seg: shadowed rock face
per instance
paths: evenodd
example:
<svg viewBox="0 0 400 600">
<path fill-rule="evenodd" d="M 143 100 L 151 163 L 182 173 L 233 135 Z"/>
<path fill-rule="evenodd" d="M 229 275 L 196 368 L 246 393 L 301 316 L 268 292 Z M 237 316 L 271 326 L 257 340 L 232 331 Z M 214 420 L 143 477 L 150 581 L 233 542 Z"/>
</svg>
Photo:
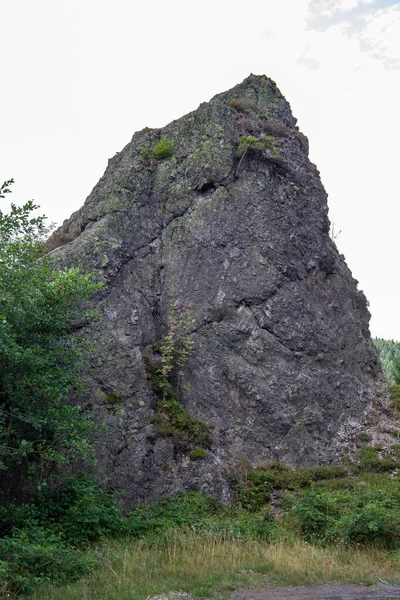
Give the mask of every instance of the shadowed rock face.
<svg viewBox="0 0 400 600">
<path fill-rule="evenodd" d="M 193 112 L 159 130 L 146 129 L 134 135 L 131 142 L 110 161 L 105 173 L 82 207 L 53 236 L 51 242 L 74 240 L 52 253 L 61 263 L 79 265 L 103 279 L 107 285 L 97 301 L 103 320 L 89 327 L 94 349 L 85 367 L 89 377 L 90 397 L 96 419 L 109 425 L 98 445 L 98 473 L 108 477 L 129 505 L 141 498 L 195 488 L 229 498 L 225 470 L 246 458 L 254 465 L 278 458 L 296 466 L 336 461 L 351 436 L 362 426 L 371 403 L 384 384 L 368 328 L 369 315 L 365 298 L 329 236 L 326 195 L 317 170 L 309 160 L 307 138 L 297 130 L 289 105 L 272 81 L 264 76 L 250 76 L 243 83 L 203 104 Z M 167 333 L 167 319 L 173 294 L 180 309 L 190 302 L 195 310 L 194 348 L 184 368 L 184 384 L 179 387 L 178 398 L 189 414 L 213 425 L 211 447 L 205 460 L 192 461 L 179 436 L 161 437 L 153 420 L 158 401 L 147 380 L 143 353 Z M 238 141 L 243 135 L 263 140 L 272 135 L 280 154 L 250 146 L 241 158 L 237 156 Z M 173 142 L 173 155 L 157 161 L 151 151 L 163 136 Z"/>
</svg>

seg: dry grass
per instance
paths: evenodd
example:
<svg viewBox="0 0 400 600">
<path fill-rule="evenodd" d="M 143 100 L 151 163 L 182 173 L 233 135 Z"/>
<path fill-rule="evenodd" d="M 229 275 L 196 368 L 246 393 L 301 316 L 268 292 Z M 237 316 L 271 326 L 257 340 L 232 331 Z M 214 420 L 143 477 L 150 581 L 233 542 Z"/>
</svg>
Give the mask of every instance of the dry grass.
<svg viewBox="0 0 400 600">
<path fill-rule="evenodd" d="M 35 600 L 112 600 L 140 600 L 148 596 L 179 590 L 190 592 L 195 596 L 212 596 L 216 591 L 223 593 L 239 587 L 270 583 L 287 585 L 324 583 L 331 581 L 339 581 L 372 583 L 379 578 L 394 581 L 399 578 L 399 563 L 391 562 L 389 552 L 377 549 L 318 548 L 301 541 L 282 541 L 274 543 L 251 541 L 222 540 L 189 532 L 171 531 L 155 537 L 137 542 L 113 542 L 99 552 L 102 565 L 92 576 L 72 585 L 57 588 L 51 587 L 43 588 L 34 596 Z"/>
</svg>

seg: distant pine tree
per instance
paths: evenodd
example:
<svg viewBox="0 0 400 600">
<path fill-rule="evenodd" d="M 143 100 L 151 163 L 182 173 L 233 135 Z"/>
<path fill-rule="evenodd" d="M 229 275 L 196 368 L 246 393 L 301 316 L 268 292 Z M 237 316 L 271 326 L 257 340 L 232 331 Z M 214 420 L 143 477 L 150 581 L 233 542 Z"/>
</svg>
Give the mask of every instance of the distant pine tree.
<svg viewBox="0 0 400 600">
<path fill-rule="evenodd" d="M 380 362 L 389 383 L 394 384 L 400 384 L 400 342 L 396 342 L 393 340 L 386 340 L 382 338 L 375 338 L 374 343 L 377 349 Z"/>
</svg>

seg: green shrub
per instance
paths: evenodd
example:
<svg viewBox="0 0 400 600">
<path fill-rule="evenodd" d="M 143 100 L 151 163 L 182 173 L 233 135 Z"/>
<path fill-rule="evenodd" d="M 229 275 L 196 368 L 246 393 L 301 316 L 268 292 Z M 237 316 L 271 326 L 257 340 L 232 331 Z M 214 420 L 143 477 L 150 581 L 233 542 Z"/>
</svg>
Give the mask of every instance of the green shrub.
<svg viewBox="0 0 400 600">
<path fill-rule="evenodd" d="M 238 139 L 238 143 L 236 155 L 240 159 L 246 152 L 250 152 L 254 154 L 262 154 L 267 151 L 274 155 L 279 155 L 280 153 L 279 147 L 277 146 L 276 142 L 272 136 L 266 136 L 262 138 L 258 138 L 250 136 L 243 136 Z"/>
<path fill-rule="evenodd" d="M 176 436 L 186 440 L 191 444 L 195 444 L 209 448 L 211 445 L 212 439 L 211 434 L 212 426 L 205 423 L 196 417 L 192 417 L 173 396 L 164 401 L 159 401 L 157 411 L 154 415 L 152 420 L 157 425 L 158 433 L 163 437 Z"/>
<path fill-rule="evenodd" d="M 168 137 L 162 136 L 159 142 L 154 146 L 153 151 L 154 156 L 157 160 L 161 160 L 169 157 L 173 155 L 174 150 L 174 146 L 172 142 Z"/>
<path fill-rule="evenodd" d="M 357 468 L 360 471 L 379 472 L 392 471 L 395 469 L 400 467 L 400 462 L 399 457 L 385 453 L 380 458 L 378 448 L 370 447 L 366 447 L 361 450 L 361 456 Z"/>
<path fill-rule="evenodd" d="M 290 513 L 303 536 L 308 540 L 326 543 L 359 544 L 369 545 L 376 544 L 391 548 L 397 548 L 400 544 L 400 489 L 390 491 L 367 485 L 358 489 L 334 491 L 326 491 L 315 489 L 305 491 L 299 499 L 294 499 Z"/>
<path fill-rule="evenodd" d="M 211 516 L 217 514 L 221 511 L 221 505 L 211 496 L 203 495 L 197 492 L 190 492 L 184 495 L 179 495 L 172 497 L 165 497 L 156 502 L 144 504 L 135 508 L 126 518 L 127 528 L 129 535 L 133 537 L 140 537 L 144 535 L 158 530 L 161 528 L 193 526 L 198 523 Z"/>
<path fill-rule="evenodd" d="M 140 153 L 140 156 L 142 160 L 149 160 L 152 156 L 152 154 L 149 148 L 143 148 Z"/>
<path fill-rule="evenodd" d="M 270 500 L 272 491 L 277 490 L 297 490 L 310 487 L 313 483 L 325 480 L 331 480 L 345 477 L 349 474 L 346 468 L 336 465 L 331 465 L 318 467 L 304 468 L 294 471 L 289 468 L 283 463 L 276 461 L 268 464 L 264 467 L 250 468 L 243 473 L 234 475 L 232 483 L 235 489 L 237 499 L 244 508 L 252 510 L 258 510 L 267 504 Z"/>
<path fill-rule="evenodd" d="M 127 517 L 127 528 L 130 536 L 134 538 L 155 533 L 155 539 L 159 540 L 161 530 L 165 531 L 172 528 L 185 528 L 220 539 L 239 539 L 243 540 L 259 538 L 268 539 L 276 535 L 274 518 L 268 509 L 255 514 L 250 513 L 234 505 L 221 505 L 214 497 L 194 492 L 190 492 L 185 495 L 164 498 L 156 502 L 136 507 Z"/>
<path fill-rule="evenodd" d="M 59 491 L 51 490 L 43 490 L 35 499 L 36 504 L 41 507 L 40 519 L 45 522 L 56 531 L 62 531 L 63 539 L 74 546 L 83 547 L 89 542 L 97 541 L 106 536 L 115 537 L 124 532 L 124 525 L 122 515 L 111 494 L 104 491 L 87 475 L 83 473 L 69 479 Z"/>
<path fill-rule="evenodd" d="M 10 537 L 0 539 L 0 578 L 6 582 L 10 590 L 17 594 L 32 592 L 36 586 L 48 580 L 57 585 L 73 581 L 86 574 L 96 565 L 96 561 L 83 555 L 79 551 L 66 547 L 63 543 L 61 534 L 58 536 L 50 531 L 40 527 L 18 530 Z"/>
<path fill-rule="evenodd" d="M 207 452 L 204 448 L 198 447 L 194 447 L 189 453 L 189 458 L 192 460 L 203 460 L 203 459 L 207 458 Z"/>
</svg>

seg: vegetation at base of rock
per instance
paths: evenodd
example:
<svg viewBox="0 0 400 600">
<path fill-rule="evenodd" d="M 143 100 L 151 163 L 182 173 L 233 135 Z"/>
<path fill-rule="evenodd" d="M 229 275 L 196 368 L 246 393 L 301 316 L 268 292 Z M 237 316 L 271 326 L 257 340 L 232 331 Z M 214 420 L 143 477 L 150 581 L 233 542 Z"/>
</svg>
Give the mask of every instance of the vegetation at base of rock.
<svg viewBox="0 0 400 600">
<path fill-rule="evenodd" d="M 6 472 L 13 468 L 12 481 L 37 477 L 43 483 L 49 470 L 56 465 L 92 457 L 93 445 L 89 438 L 96 429 L 88 413 L 78 404 L 70 402 L 71 396 L 76 396 L 84 389 L 80 373 L 85 347 L 85 336 L 73 334 L 73 324 L 77 318 L 88 320 L 95 315 L 85 308 L 85 301 L 101 288 L 88 274 L 83 274 L 77 269 L 53 270 L 51 258 L 43 256 L 45 249 L 44 238 L 48 232 L 44 216 L 34 217 L 32 213 L 38 208 L 30 201 L 19 207 L 13 204 L 8 214 L 0 212 L 0 469 Z M 9 192 L 12 179 L 1 186 L 0 197 Z"/>
<path fill-rule="evenodd" d="M 206 458 L 207 456 L 207 452 L 204 448 L 198 447 L 194 447 L 189 453 L 189 458 L 192 460 L 202 460 Z"/>
<path fill-rule="evenodd" d="M 257 154 L 261 154 L 265 152 L 269 152 L 274 155 L 280 155 L 280 150 L 276 142 L 272 136 L 266 136 L 262 138 L 258 138 L 250 136 L 243 136 L 238 139 L 236 155 L 240 159 L 246 152 Z"/>
<path fill-rule="evenodd" d="M 144 600 L 151 597 L 165 598 L 167 590 L 181 590 L 173 597 L 190 598 L 223 598 L 231 596 L 234 589 L 250 587 L 312 585 L 333 582 L 378 583 L 379 578 L 398 583 L 399 564 L 394 554 L 375 548 L 318 547 L 298 539 L 284 539 L 272 543 L 268 540 L 253 540 L 219 539 L 189 531 L 173 530 L 164 533 L 158 540 L 152 537 L 137 541 L 126 541 L 108 542 L 106 549 L 99 549 L 98 554 L 102 563 L 102 568 L 75 583 L 60 587 L 45 585 L 35 594 L 33 600 L 133 600 Z"/>
<path fill-rule="evenodd" d="M 167 158 L 173 155 L 174 151 L 174 147 L 173 143 L 168 137 L 162 136 L 158 143 L 154 146 L 153 150 L 153 154 L 155 159 L 160 160 Z"/>
<path fill-rule="evenodd" d="M 12 537 L 0 538 L 0 580 L 7 584 L 7 596 L 1 597 L 10 597 L 11 593 L 16 595 L 32 593 L 39 585 L 50 581 L 57 585 L 77 580 L 84 575 L 88 574 L 98 562 L 94 556 L 88 556 L 65 545 L 59 536 L 40 526 L 17 530 Z"/>
<path fill-rule="evenodd" d="M 90 543 L 98 541 L 105 536 L 114 537 L 122 534 L 125 530 L 122 516 L 113 498 L 96 485 L 87 475 L 82 474 L 50 486 L 43 485 L 37 492 L 29 504 L 16 505 L 10 504 L 0 507 L 0 580 L 6 581 L 9 589 L 16 594 L 29 593 L 41 583 L 51 581 L 57 584 L 72 581 L 91 571 L 99 562 L 94 553 L 88 555 L 83 553 L 83 549 Z"/>
<path fill-rule="evenodd" d="M 231 476 L 237 500 L 234 504 L 221 504 L 214 497 L 193 492 L 144 503 L 123 516 L 111 495 L 103 490 L 88 476 L 80 475 L 39 490 L 30 504 L 19 506 L 11 505 L 0 508 L 0 580 L 8 591 L 25 594 L 41 585 L 46 598 L 68 598 L 64 588 L 51 587 L 51 596 L 46 581 L 58 586 L 84 575 L 83 583 L 69 584 L 68 589 L 80 590 L 82 598 L 84 582 L 95 581 L 113 562 L 114 578 L 123 566 L 116 566 L 113 548 L 126 548 L 122 553 L 135 552 L 136 561 L 145 547 L 156 554 L 160 549 L 164 561 L 173 541 L 174 557 L 190 544 L 192 549 L 206 543 L 215 549 L 223 544 L 231 550 L 247 547 L 247 563 L 254 561 L 262 546 L 271 553 L 274 547 L 280 546 L 290 553 L 293 546 L 305 549 L 304 542 L 309 543 L 313 555 L 345 552 L 347 564 L 359 559 L 359 554 L 380 553 L 380 570 L 385 562 L 389 579 L 393 563 L 393 574 L 400 546 L 400 446 L 392 449 L 391 470 L 383 450 L 365 447 L 359 462 L 343 467 L 335 465 L 293 471 L 283 463 L 273 462 L 261 468 L 251 468 L 244 458 Z M 368 571 L 372 577 L 383 576 L 372 569 Z M 361 582 L 365 576 L 365 569 L 358 576 Z M 304 579 L 304 571 L 295 576 Z M 376 460 L 381 461 L 383 466 L 377 467 Z M 39 591 L 35 598 L 44 598 Z M 272 569 L 264 562 L 264 569 Z M 46 570 L 42 565 L 46 557 Z"/>
<path fill-rule="evenodd" d="M 400 374 L 399 363 L 397 362 L 397 371 L 399 371 L 397 375 L 397 381 L 395 381 L 395 375 L 394 371 L 396 367 L 396 361 L 400 360 L 400 343 L 392 340 L 388 340 L 381 338 L 374 338 L 373 341 L 378 352 L 379 359 L 383 370 L 389 383 L 394 384 L 400 384 Z"/>
<path fill-rule="evenodd" d="M 327 488 L 337 489 L 350 487 L 355 488 L 359 483 L 363 486 L 381 480 L 384 486 L 391 473 L 397 473 L 400 468 L 400 444 L 394 444 L 388 451 L 375 447 L 366 446 L 362 448 L 357 462 L 350 463 L 346 466 L 338 465 L 330 465 L 297 469 L 293 471 L 286 465 L 278 461 L 269 463 L 262 467 L 252 468 L 246 460 L 241 461 L 237 468 L 229 474 L 235 494 L 236 500 L 245 508 L 251 510 L 257 510 L 268 504 L 274 494 L 280 494 L 286 490 L 296 492 L 320 486 Z M 398 478 L 395 484 L 400 491 Z"/>
</svg>

